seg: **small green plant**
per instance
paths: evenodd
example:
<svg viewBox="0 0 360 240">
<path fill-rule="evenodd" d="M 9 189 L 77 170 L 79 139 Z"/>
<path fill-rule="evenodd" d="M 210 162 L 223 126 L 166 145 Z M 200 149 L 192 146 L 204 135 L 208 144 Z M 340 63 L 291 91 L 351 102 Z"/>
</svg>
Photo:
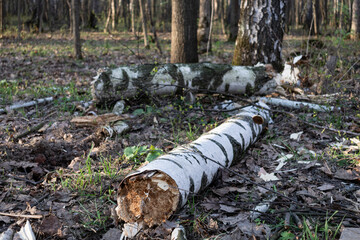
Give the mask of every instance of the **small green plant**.
<svg viewBox="0 0 360 240">
<path fill-rule="evenodd" d="M 186 133 L 187 138 L 191 141 L 194 141 L 197 137 L 199 128 L 198 130 L 198 128 L 195 123 L 193 126 L 189 123 L 188 124 L 188 131 Z"/>
<path fill-rule="evenodd" d="M 330 217 L 326 217 L 325 221 L 323 224 L 319 223 L 316 223 L 314 227 L 310 227 L 308 222 L 304 219 L 303 222 L 304 227 L 303 230 L 303 234 L 302 239 L 306 240 L 310 239 L 311 240 L 320 240 L 318 239 L 334 240 L 339 232 L 341 226 L 343 221 L 343 218 L 340 223 L 335 226 L 331 227 L 330 222 L 333 218 L 337 212 L 336 210 Z"/>
<path fill-rule="evenodd" d="M 294 235 L 293 233 L 289 231 L 285 231 L 281 233 L 279 240 L 292 240 L 296 239 L 295 233 Z"/>
<path fill-rule="evenodd" d="M 150 147 L 144 146 L 134 146 L 125 148 L 124 153 L 124 155 L 128 160 L 137 164 L 139 164 L 144 161 L 150 162 L 152 161 L 159 156 L 163 154 L 163 151 L 151 145 Z"/>
</svg>

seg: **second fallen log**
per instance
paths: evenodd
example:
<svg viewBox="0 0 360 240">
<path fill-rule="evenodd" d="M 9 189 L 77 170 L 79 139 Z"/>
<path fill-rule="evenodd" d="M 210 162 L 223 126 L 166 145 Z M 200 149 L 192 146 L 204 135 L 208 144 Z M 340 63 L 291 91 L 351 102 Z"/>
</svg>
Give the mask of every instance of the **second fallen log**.
<svg viewBox="0 0 360 240">
<path fill-rule="evenodd" d="M 164 155 L 159 157 L 134 173 L 127 176 L 120 184 L 118 191 L 117 201 L 118 205 L 116 209 L 117 215 L 123 220 L 128 223 L 134 223 L 139 226 L 151 226 L 160 224 L 168 219 L 176 210 L 184 205 L 192 195 L 197 193 L 202 190 L 210 184 L 216 176 L 220 168 L 231 166 L 245 151 L 249 146 L 255 142 L 270 120 L 270 114 L 267 107 L 264 103 L 260 102 L 257 104 L 264 108 L 252 106 L 244 108 L 240 113 L 229 119 L 224 123 L 187 145 L 179 147 Z"/>
<path fill-rule="evenodd" d="M 133 97 L 142 92 L 147 94 L 162 95 L 181 94 L 184 89 L 197 92 L 215 91 L 221 93 L 242 94 L 251 95 L 255 93 L 265 94 L 273 91 L 281 80 L 281 75 L 275 72 L 270 65 L 259 65 L 251 67 L 245 66 L 234 66 L 223 64 L 199 63 L 197 64 L 167 64 L 161 65 L 149 64 L 133 66 L 125 66 L 113 69 L 107 69 L 99 74 L 92 83 L 92 92 L 93 98 L 98 104 L 102 104 L 115 101 L 126 98 Z"/>
</svg>

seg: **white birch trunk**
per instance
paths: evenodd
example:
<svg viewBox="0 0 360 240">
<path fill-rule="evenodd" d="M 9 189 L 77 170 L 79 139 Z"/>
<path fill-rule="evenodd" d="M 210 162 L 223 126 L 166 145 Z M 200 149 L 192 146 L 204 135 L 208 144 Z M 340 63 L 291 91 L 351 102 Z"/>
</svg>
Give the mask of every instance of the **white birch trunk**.
<svg viewBox="0 0 360 240">
<path fill-rule="evenodd" d="M 266 65 L 258 65 L 253 67 L 239 66 L 234 66 L 222 64 L 201 63 L 199 64 L 173 64 L 157 65 L 151 64 L 135 66 L 125 66 L 110 70 L 106 70 L 99 74 L 92 83 L 92 94 L 95 101 L 101 104 L 108 102 L 114 102 L 124 98 L 135 97 L 138 93 L 143 92 L 155 95 L 169 95 L 182 93 L 183 89 L 187 89 L 196 92 L 200 92 L 215 91 L 220 93 L 243 94 L 251 95 L 255 93 L 264 94 L 271 93 L 276 87 L 281 75 L 274 72 L 272 68 Z"/>
<path fill-rule="evenodd" d="M 340 107 L 334 108 L 336 107 L 331 106 L 321 105 L 305 102 L 293 101 L 285 99 L 273 98 L 264 97 L 259 100 L 271 105 L 286 107 L 286 108 L 295 109 L 302 109 L 307 108 L 310 110 L 314 110 L 320 112 L 331 112 L 335 110 L 335 109 L 339 111 Z"/>
<path fill-rule="evenodd" d="M 179 147 L 164 155 L 159 157 L 145 166 L 139 169 L 134 173 L 129 175 L 120 183 L 117 200 L 118 205 L 116 209 L 117 215 L 123 220 L 128 223 L 135 223 L 141 226 L 151 226 L 160 224 L 168 219 L 176 210 L 184 205 L 192 195 L 197 193 L 207 187 L 213 180 L 216 176 L 220 168 L 231 166 L 245 151 L 249 146 L 255 142 L 264 128 L 271 119 L 267 106 L 262 102 L 258 102 L 262 109 L 252 106 L 244 108 L 241 112 L 229 119 L 218 127 L 203 135 L 193 142 L 187 145 Z"/>
</svg>

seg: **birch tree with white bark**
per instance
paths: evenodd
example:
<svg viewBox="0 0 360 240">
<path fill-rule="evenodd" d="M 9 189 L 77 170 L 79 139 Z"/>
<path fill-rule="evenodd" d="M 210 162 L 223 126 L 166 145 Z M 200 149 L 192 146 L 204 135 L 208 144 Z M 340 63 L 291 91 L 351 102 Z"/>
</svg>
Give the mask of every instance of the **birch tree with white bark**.
<svg viewBox="0 0 360 240">
<path fill-rule="evenodd" d="M 236 40 L 233 61 L 233 65 L 254 65 L 258 63 L 272 64 L 275 70 L 282 71 L 283 65 L 281 53 L 282 49 L 282 44 L 284 32 L 285 12 L 285 0 L 257 0 L 253 1 L 247 0 L 242 0 L 240 14 L 238 35 Z"/>
</svg>

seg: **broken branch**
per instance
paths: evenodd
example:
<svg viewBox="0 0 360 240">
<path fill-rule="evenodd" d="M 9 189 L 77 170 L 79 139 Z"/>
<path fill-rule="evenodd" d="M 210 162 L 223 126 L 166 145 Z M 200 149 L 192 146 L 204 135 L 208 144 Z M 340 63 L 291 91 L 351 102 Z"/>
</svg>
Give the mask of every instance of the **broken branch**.
<svg viewBox="0 0 360 240">
<path fill-rule="evenodd" d="M 20 104 L 15 104 L 11 106 L 7 107 L 4 109 L 0 109 L 0 114 L 2 114 L 8 112 L 8 111 L 17 109 L 27 107 L 33 106 L 39 104 L 50 102 L 54 100 L 53 97 L 49 97 L 47 98 L 39 99 L 32 101 Z"/>
</svg>

